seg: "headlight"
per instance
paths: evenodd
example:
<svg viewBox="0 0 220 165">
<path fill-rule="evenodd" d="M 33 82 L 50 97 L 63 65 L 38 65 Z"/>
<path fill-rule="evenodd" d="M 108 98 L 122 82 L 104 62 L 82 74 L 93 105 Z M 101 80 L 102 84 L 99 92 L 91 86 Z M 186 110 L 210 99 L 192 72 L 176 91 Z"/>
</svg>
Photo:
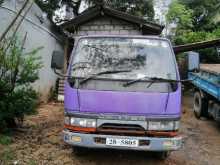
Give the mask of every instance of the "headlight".
<svg viewBox="0 0 220 165">
<path fill-rule="evenodd" d="M 167 131 L 178 130 L 179 128 L 179 121 L 149 121 L 148 124 L 148 130 L 161 131 Z"/>
<path fill-rule="evenodd" d="M 174 130 L 178 130 L 180 127 L 180 121 L 175 121 L 175 125 Z"/>
<path fill-rule="evenodd" d="M 80 127 L 95 128 L 96 128 L 96 119 L 79 118 L 71 117 L 70 117 L 70 125 Z"/>
</svg>

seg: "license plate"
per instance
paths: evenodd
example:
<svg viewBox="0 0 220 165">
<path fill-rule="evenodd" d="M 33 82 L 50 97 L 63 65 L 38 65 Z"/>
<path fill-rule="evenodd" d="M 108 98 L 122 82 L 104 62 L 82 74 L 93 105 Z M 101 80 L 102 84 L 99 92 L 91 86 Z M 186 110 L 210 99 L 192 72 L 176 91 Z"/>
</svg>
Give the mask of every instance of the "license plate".
<svg viewBox="0 0 220 165">
<path fill-rule="evenodd" d="M 132 147 L 138 147 L 138 140 L 132 139 L 121 139 L 111 138 L 107 138 L 106 141 L 106 145 L 113 146 L 117 146 Z"/>
</svg>

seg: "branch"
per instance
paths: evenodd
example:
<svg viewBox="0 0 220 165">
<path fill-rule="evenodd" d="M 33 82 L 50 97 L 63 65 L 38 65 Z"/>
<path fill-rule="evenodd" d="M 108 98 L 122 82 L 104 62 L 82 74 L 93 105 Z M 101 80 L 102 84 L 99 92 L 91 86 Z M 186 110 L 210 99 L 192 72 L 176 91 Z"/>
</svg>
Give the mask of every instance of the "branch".
<svg viewBox="0 0 220 165">
<path fill-rule="evenodd" d="M 20 58 L 21 58 L 19 54 L 17 61 L 16 66 L 15 64 L 15 69 L 13 77 L 11 81 L 12 85 L 11 93 L 13 90 L 14 90 L 17 78 L 18 72 L 19 74 L 19 70 Z M 22 42 L 21 49 L 21 54 L 23 52 L 25 43 L 27 38 L 27 31 Z"/>
<path fill-rule="evenodd" d="M 29 1 L 30 0 L 26 0 L 26 1 L 20 10 L 17 14 L 16 16 L 9 25 L 6 30 L 5 30 L 0 38 L 0 42 L 2 42 L 2 41 L 5 37 L 9 31 L 15 23 L 18 18 L 21 14 L 23 10 L 24 10 L 27 5 Z"/>
</svg>

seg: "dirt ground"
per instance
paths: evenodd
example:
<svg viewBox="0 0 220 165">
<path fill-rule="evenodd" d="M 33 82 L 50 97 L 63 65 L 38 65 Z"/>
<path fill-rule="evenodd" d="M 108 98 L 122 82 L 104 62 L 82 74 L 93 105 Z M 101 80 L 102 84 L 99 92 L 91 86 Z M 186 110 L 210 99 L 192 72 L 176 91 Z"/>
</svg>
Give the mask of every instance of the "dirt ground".
<svg viewBox="0 0 220 165">
<path fill-rule="evenodd" d="M 42 165 L 55 164 L 60 165 L 64 164 L 83 165 L 130 165 L 135 164 L 142 165 L 163 165 L 161 164 L 170 165 L 220 165 L 220 126 L 214 121 L 205 119 L 199 120 L 195 119 L 192 110 L 192 97 L 188 96 L 183 98 L 183 113 L 181 129 L 181 133 L 184 138 L 184 143 L 183 148 L 179 151 L 172 152 L 170 156 L 167 160 L 158 160 L 154 153 L 129 151 L 101 150 L 90 151 L 86 156 L 77 156 L 72 153 L 71 147 L 63 143 L 61 133 L 63 125 L 63 109 L 61 104 L 52 104 L 42 105 L 39 109 L 39 114 L 37 115 L 26 118 L 24 127 L 15 133 L 12 144 L 6 146 L 0 145 L 0 165 L 9 164 Z"/>
</svg>

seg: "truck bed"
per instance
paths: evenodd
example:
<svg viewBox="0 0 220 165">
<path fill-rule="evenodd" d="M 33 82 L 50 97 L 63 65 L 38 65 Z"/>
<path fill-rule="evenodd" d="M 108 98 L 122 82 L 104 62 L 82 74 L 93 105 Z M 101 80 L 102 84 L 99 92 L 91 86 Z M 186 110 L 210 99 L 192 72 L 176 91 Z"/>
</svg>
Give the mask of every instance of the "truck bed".
<svg viewBox="0 0 220 165">
<path fill-rule="evenodd" d="M 200 67 L 200 71 L 198 72 L 189 72 L 188 74 L 188 78 L 194 81 L 191 82 L 194 84 L 195 88 L 196 87 L 211 95 L 216 98 L 216 99 L 220 101 L 220 64 L 201 64 Z"/>
<path fill-rule="evenodd" d="M 219 76 L 220 72 L 220 64 L 200 64 L 200 68 L 201 70 L 209 72 L 214 74 L 218 74 Z"/>
</svg>

